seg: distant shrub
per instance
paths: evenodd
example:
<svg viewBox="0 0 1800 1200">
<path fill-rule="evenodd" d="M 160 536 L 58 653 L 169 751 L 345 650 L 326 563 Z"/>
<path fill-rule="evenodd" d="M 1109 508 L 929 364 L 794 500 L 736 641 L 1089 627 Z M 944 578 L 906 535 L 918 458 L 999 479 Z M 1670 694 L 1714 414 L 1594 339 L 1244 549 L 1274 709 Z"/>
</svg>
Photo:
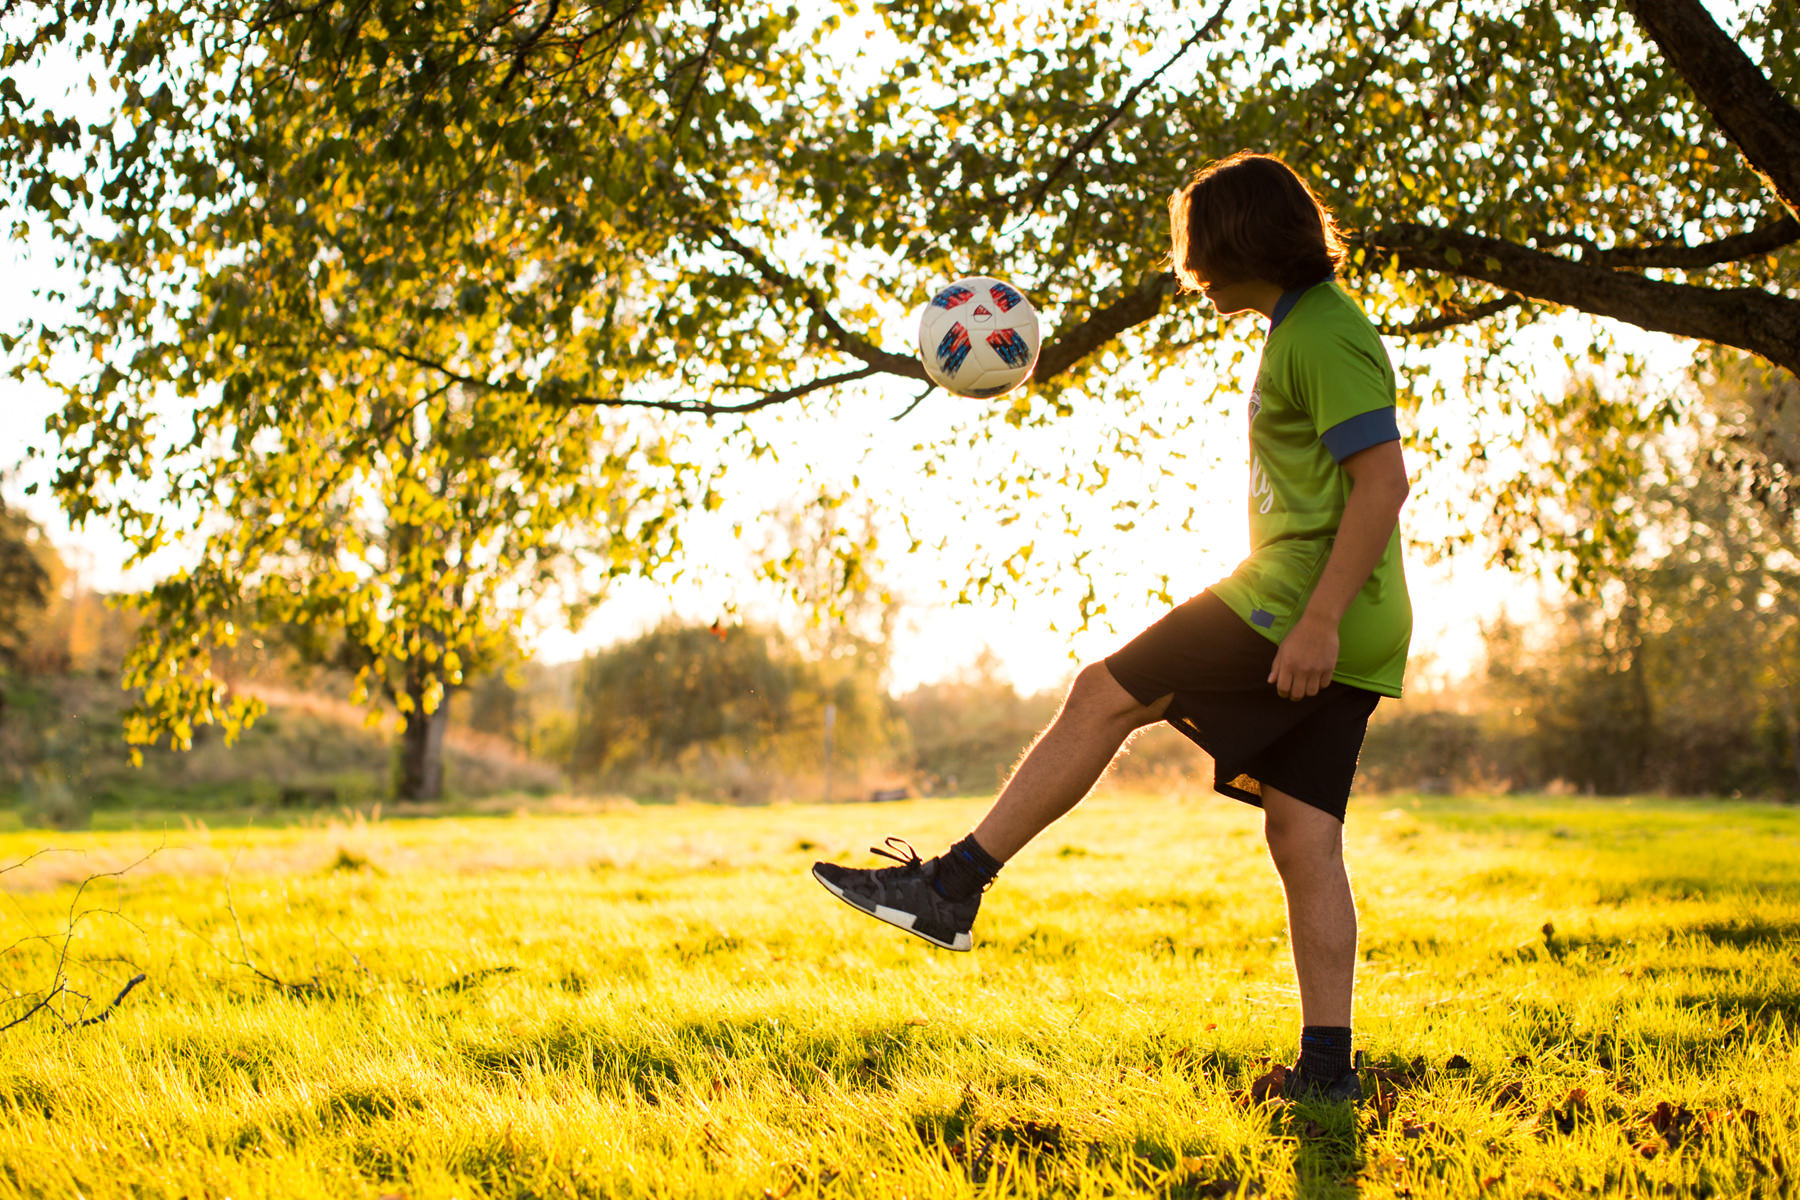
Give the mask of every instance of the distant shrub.
<svg viewBox="0 0 1800 1200">
<path fill-rule="evenodd" d="M 45 828 L 67 831 L 87 828 L 91 824 L 93 804 L 85 790 L 70 786 L 59 770 L 50 766 L 43 766 L 26 773 L 18 792 L 17 811 L 23 824 L 32 828 Z"/>
</svg>

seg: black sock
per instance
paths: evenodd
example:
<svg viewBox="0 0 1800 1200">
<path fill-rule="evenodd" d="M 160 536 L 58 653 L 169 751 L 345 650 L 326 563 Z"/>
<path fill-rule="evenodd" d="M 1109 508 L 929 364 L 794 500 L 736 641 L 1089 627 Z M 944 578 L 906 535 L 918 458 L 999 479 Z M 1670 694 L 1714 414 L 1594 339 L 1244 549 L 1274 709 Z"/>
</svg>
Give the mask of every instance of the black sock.
<svg viewBox="0 0 1800 1200">
<path fill-rule="evenodd" d="M 997 874 L 1003 864 L 991 857 L 970 834 L 955 844 L 935 860 L 933 886 L 944 898 L 956 901 L 965 900 L 983 890 Z"/>
<path fill-rule="evenodd" d="M 1300 1053 L 1296 1070 L 1303 1080 L 1321 1083 L 1330 1083 L 1352 1070 L 1352 1030 L 1348 1027 L 1304 1026 L 1300 1041 Z"/>
</svg>

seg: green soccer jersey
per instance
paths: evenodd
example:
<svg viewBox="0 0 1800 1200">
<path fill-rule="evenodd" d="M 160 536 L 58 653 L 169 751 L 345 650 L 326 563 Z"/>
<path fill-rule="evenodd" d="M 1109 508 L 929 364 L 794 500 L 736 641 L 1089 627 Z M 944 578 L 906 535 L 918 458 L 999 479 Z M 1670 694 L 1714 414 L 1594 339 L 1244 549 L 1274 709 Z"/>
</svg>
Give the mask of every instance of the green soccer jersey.
<svg viewBox="0 0 1800 1200">
<path fill-rule="evenodd" d="M 1301 615 L 1330 554 L 1352 484 L 1340 463 L 1359 451 L 1398 438 L 1394 373 L 1376 331 L 1362 310 L 1335 282 L 1327 281 L 1283 295 L 1275 311 L 1250 400 L 1250 557 L 1211 590 L 1254 629 L 1278 644 Z M 1340 652 L 1333 680 L 1391 696 L 1401 695 L 1413 617 L 1404 579 L 1398 527 L 1384 553 L 1347 610 L 1339 628 Z"/>
</svg>

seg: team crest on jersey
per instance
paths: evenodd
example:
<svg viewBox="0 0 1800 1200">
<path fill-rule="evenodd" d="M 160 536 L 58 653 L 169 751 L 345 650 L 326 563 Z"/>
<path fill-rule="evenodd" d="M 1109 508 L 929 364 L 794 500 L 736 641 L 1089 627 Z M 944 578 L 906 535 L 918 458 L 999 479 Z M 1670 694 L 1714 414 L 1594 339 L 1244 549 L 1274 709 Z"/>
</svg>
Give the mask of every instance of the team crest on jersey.
<svg viewBox="0 0 1800 1200">
<path fill-rule="evenodd" d="M 1261 406 L 1259 385 L 1253 385 L 1253 389 L 1250 395 L 1248 404 L 1249 420 L 1253 423 L 1260 410 Z"/>
</svg>

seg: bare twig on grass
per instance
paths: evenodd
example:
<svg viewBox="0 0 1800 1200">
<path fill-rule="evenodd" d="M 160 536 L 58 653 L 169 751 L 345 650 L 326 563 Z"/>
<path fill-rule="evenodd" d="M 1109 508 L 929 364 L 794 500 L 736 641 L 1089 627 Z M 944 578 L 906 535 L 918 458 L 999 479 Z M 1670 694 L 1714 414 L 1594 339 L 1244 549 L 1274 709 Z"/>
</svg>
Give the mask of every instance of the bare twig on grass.
<svg viewBox="0 0 1800 1200">
<path fill-rule="evenodd" d="M 147 980 L 146 972 L 137 971 L 106 1006 L 97 1013 L 88 1013 L 85 1007 L 93 1002 L 88 995 L 75 989 L 68 977 L 68 966 L 72 960 L 71 949 L 77 927 L 91 916 L 111 916 L 142 932 L 142 928 L 116 909 L 81 907 L 81 902 L 91 885 L 100 880 L 119 878 L 140 866 L 166 847 L 166 843 L 161 843 L 140 857 L 119 869 L 91 873 L 79 883 L 70 902 L 60 934 L 33 933 L 10 943 L 0 955 L 32 942 L 41 942 L 55 946 L 56 959 L 50 984 L 34 999 L 31 993 L 19 998 L 31 1001 L 24 1011 L 0 1025 L 1 1033 L 24 1023 L 44 1011 L 68 1031 L 105 1022 L 136 987 Z M 4 874 L 23 866 L 41 855 L 56 852 L 72 852 L 69 848 L 52 847 L 41 849 L 0 870 Z M 59 998 L 81 1001 L 82 1009 L 74 1014 L 65 1013 L 57 1004 Z M 118 956 L 109 956 L 107 961 L 131 961 Z"/>
<path fill-rule="evenodd" d="M 501 965 L 475 969 L 453 977 L 444 984 L 432 990 L 441 994 L 457 994 L 470 989 L 492 978 L 513 973 L 520 969 L 514 965 Z"/>
<path fill-rule="evenodd" d="M 227 911 L 232 921 L 240 957 L 236 959 L 226 959 L 230 964 L 247 970 L 278 990 L 291 995 L 320 995 L 328 990 L 316 970 L 310 980 L 294 982 L 283 979 L 257 966 L 251 959 L 244 933 L 231 891 L 229 867 L 224 882 Z"/>
<path fill-rule="evenodd" d="M 308 978 L 296 980 L 283 978 L 257 965 L 251 954 L 230 887 L 230 867 L 225 876 L 226 910 L 231 919 L 238 952 L 235 958 L 218 951 L 228 964 L 247 971 L 277 990 L 287 995 L 311 997 L 327 997 L 346 991 L 342 984 L 328 978 L 316 969 Z M 406 982 L 406 986 L 421 994 L 460 994 L 494 978 L 516 972 L 521 968 L 508 964 L 474 969 L 451 977 L 448 981 L 435 987 L 416 981 Z M 372 986 L 381 981 L 361 958 L 336 931 L 327 927 L 323 932 L 341 947 Z M 193 936 L 200 937 L 194 930 L 185 930 Z M 315 952 L 318 946 L 315 932 Z"/>
<path fill-rule="evenodd" d="M 0 1025 L 0 1033 L 23 1023 L 40 1011 L 47 1010 L 67 1031 L 105 1022 L 131 992 L 140 984 L 147 980 L 147 974 L 140 972 L 129 979 L 108 1005 L 98 1013 L 70 1020 L 56 1010 L 52 1003 L 58 995 L 68 995 L 87 1001 L 87 997 L 69 987 L 66 980 L 59 981 L 54 988 L 24 1013 L 4 1025 Z"/>
</svg>

